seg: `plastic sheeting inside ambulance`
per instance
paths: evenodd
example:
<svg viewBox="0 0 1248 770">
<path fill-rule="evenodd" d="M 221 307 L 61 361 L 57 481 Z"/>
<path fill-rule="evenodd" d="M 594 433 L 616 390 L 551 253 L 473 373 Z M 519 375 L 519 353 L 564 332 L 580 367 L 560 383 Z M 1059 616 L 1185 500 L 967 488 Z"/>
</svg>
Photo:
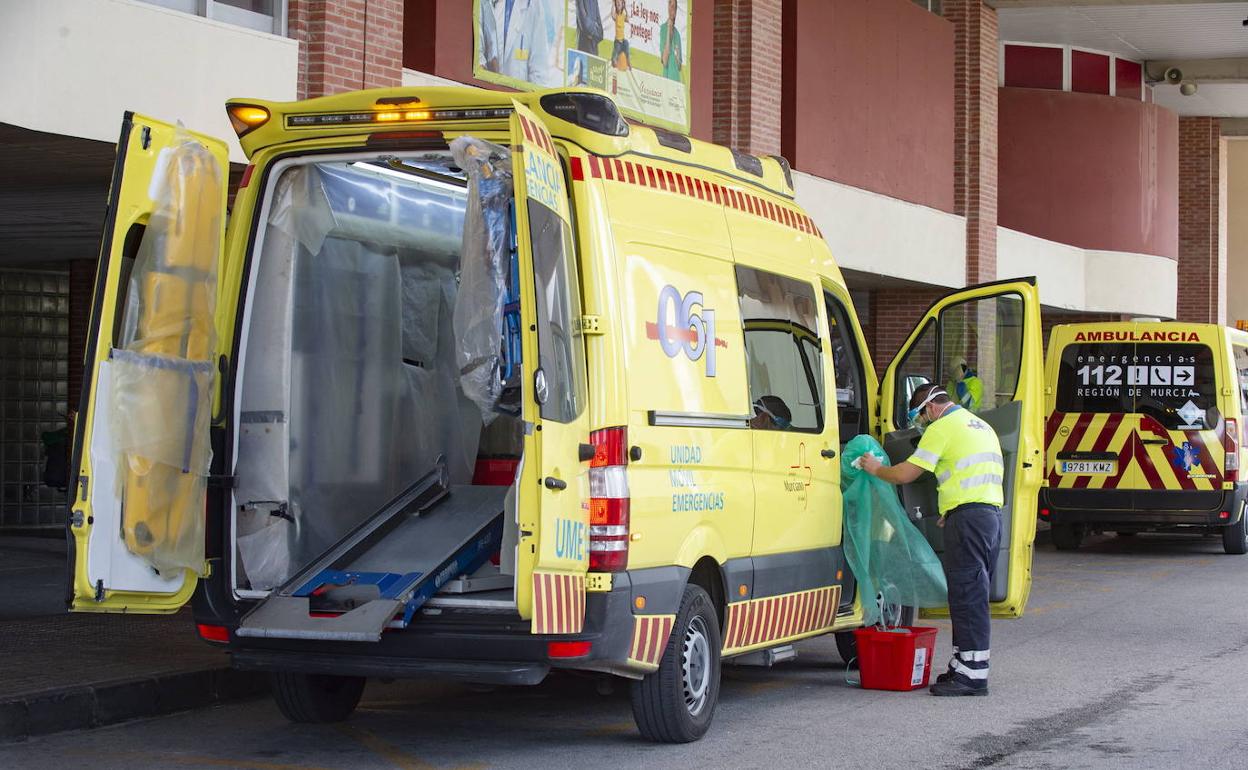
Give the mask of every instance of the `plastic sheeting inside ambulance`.
<svg viewBox="0 0 1248 770">
<path fill-rule="evenodd" d="M 476 267 L 461 257 L 469 193 L 459 167 L 447 152 L 415 156 L 296 160 L 276 168 L 249 305 L 239 413 L 236 535 L 243 576 L 236 585 L 260 590 L 279 585 L 441 461 L 446 463 L 451 483 L 470 483 L 483 422 L 482 411 L 461 382 L 460 354 L 477 339 L 460 328 L 458 317 Z M 497 351 L 501 302 L 487 305 Z"/>
<path fill-rule="evenodd" d="M 118 346 L 111 351 L 108 371 L 111 378 L 110 430 L 120 470 L 117 481 L 122 502 L 122 533 L 127 549 L 159 571 L 185 568 L 198 572 L 203 568 L 204 516 L 206 482 L 212 455 L 208 438 L 216 370 L 214 320 L 221 220 L 216 208 L 224 183 L 212 152 L 186 134 L 159 156 L 149 196 L 155 204 L 132 267 Z"/>
</svg>

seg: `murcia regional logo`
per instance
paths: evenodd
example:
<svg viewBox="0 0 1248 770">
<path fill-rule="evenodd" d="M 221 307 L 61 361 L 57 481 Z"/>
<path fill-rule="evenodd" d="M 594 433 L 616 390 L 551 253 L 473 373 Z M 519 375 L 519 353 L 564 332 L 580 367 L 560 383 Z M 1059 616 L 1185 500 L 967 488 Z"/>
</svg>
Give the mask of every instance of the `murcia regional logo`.
<svg viewBox="0 0 1248 770">
<path fill-rule="evenodd" d="M 682 352 L 691 361 L 697 361 L 705 356 L 706 377 L 716 377 L 716 347 L 727 347 L 726 341 L 715 337 L 716 311 L 704 306 L 703 294 L 695 290 L 683 295 L 673 285 L 665 285 L 659 294 L 657 308 L 657 321 L 653 323 L 647 322 L 646 331 L 648 339 L 657 339 L 668 358 L 675 358 Z"/>
</svg>

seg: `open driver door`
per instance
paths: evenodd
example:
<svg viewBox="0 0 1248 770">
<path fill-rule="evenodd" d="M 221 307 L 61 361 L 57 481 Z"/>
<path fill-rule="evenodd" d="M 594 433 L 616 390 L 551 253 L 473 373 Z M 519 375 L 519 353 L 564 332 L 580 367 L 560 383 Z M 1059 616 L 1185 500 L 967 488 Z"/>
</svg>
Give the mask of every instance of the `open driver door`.
<svg viewBox="0 0 1248 770">
<path fill-rule="evenodd" d="M 912 455 L 920 433 L 908 424 L 909 399 L 917 387 L 930 382 L 945 388 L 951 397 L 989 424 L 1000 438 L 1005 468 L 1001 543 L 989 591 L 993 617 L 1017 617 L 1023 615 L 1030 588 L 1037 501 L 1043 470 L 1043 351 L 1038 291 L 1033 278 L 1010 280 L 970 287 L 938 299 L 922 318 L 885 372 L 878 402 L 883 446 L 894 464 Z M 925 472 L 918 480 L 901 488 L 903 506 L 943 560 L 944 556 L 943 529 L 938 526 L 937 485 L 934 475 Z"/>
<path fill-rule="evenodd" d="M 211 456 L 209 431 L 217 382 L 215 300 L 224 233 L 228 150 L 224 142 L 132 113 L 126 113 L 117 149 L 85 353 L 83 395 L 75 427 L 70 525 L 71 611 L 173 613 L 188 601 L 200 575 L 205 573 L 205 494 Z"/>
</svg>

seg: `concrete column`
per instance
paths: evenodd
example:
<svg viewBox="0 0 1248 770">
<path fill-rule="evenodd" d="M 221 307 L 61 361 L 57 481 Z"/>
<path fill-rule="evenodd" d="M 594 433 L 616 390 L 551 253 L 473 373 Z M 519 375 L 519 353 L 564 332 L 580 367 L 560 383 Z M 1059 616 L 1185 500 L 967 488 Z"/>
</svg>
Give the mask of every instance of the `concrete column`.
<svg viewBox="0 0 1248 770">
<path fill-rule="evenodd" d="M 1179 244 L 1177 318 L 1184 321 L 1225 324 L 1226 320 L 1227 243 L 1226 232 L 1226 173 L 1227 153 L 1218 118 L 1194 117 L 1179 117 Z"/>
<path fill-rule="evenodd" d="M 288 15 L 289 35 L 300 42 L 299 69 L 299 97 L 309 98 L 358 89 L 397 86 L 401 84 L 403 23 L 403 0 L 290 0 Z"/>
<path fill-rule="evenodd" d="M 966 258 L 966 282 L 971 284 L 997 280 L 996 235 L 997 226 L 998 96 L 999 39 L 997 13 L 979 0 L 943 0 L 943 15 L 953 24 L 955 35 L 955 213 L 966 217 L 967 231 Z"/>
<path fill-rule="evenodd" d="M 781 154 L 782 42 L 782 0 L 714 0 L 712 120 L 712 140 L 740 151 L 760 155 Z"/>
</svg>

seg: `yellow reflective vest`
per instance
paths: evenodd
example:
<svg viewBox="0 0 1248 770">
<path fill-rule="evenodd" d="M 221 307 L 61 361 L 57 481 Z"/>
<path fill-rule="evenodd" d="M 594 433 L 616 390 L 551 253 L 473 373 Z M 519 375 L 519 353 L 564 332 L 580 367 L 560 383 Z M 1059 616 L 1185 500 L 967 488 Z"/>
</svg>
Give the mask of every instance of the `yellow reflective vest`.
<svg viewBox="0 0 1248 770">
<path fill-rule="evenodd" d="M 938 507 L 942 516 L 958 506 L 970 503 L 981 503 L 1001 507 L 1004 501 L 1003 487 L 1004 463 L 999 440 L 992 428 L 969 410 L 954 406 L 927 428 L 909 462 L 936 475 L 938 482 Z"/>
</svg>

